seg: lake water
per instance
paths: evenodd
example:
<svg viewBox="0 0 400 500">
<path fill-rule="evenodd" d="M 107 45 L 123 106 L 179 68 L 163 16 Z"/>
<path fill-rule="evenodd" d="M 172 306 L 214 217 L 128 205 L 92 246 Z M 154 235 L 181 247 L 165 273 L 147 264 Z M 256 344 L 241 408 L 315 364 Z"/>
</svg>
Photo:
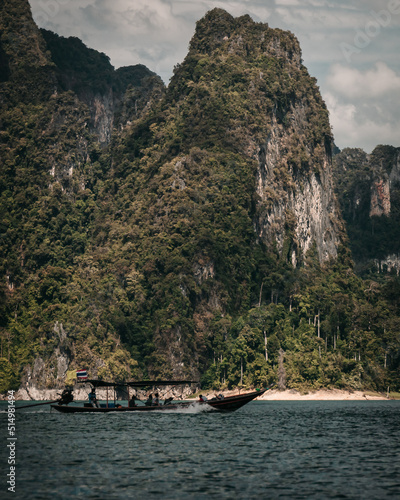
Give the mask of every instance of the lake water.
<svg viewBox="0 0 400 500">
<path fill-rule="evenodd" d="M 233 413 L 187 411 L 182 413 L 61 414 L 42 406 L 18 411 L 16 421 L 16 493 L 7 493 L 8 451 L 6 412 L 0 413 L 1 498 L 36 499 L 218 499 L 378 499 L 400 499 L 400 401 L 263 401 L 253 402 Z M 1 402 L 0 409 L 5 410 L 7 403 Z"/>
</svg>

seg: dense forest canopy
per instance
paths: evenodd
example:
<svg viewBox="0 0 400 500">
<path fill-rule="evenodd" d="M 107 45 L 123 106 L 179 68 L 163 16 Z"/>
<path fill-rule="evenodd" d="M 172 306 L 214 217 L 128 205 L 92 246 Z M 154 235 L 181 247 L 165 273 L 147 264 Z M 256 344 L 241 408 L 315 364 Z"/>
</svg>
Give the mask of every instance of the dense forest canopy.
<svg viewBox="0 0 400 500">
<path fill-rule="evenodd" d="M 327 110 L 316 83 L 302 64 L 299 44 L 292 34 L 253 22 L 248 15 L 237 19 L 216 8 L 199 21 L 185 60 L 176 69 L 167 89 L 158 77 L 142 66 L 114 69 L 106 56 L 88 48 L 77 38 L 64 38 L 35 27 L 27 1 L 6 1 L 1 8 L 0 69 L 0 208 L 1 212 L 0 391 L 21 387 L 53 388 L 73 380 L 76 368 L 87 368 L 92 377 L 120 380 L 137 376 L 201 378 L 204 387 L 260 386 L 280 378 L 282 385 L 303 390 L 328 387 L 353 389 L 399 387 L 400 337 L 400 281 L 396 273 L 382 273 L 378 265 L 358 276 L 352 259 L 370 263 L 398 251 L 397 148 L 378 146 L 369 158 L 362 150 L 345 150 L 332 158 L 333 141 Z M 390 203 L 384 185 L 391 180 Z M 371 195 L 377 207 L 371 216 Z"/>
</svg>

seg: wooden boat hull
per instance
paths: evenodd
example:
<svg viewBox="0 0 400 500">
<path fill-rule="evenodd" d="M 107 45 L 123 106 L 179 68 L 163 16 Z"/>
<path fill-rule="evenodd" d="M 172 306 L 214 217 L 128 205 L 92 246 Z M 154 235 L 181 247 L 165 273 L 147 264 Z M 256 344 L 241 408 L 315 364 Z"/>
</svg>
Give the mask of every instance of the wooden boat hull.
<svg viewBox="0 0 400 500">
<path fill-rule="evenodd" d="M 51 407 L 60 412 L 65 413 L 98 413 L 121 412 L 140 412 L 163 411 L 169 411 L 185 409 L 194 404 L 207 405 L 220 412 L 231 412 L 236 410 L 263 394 L 267 389 L 226 397 L 222 399 L 214 399 L 203 402 L 196 401 L 156 406 L 144 406 L 144 405 L 133 407 L 122 406 L 116 407 L 99 407 L 101 408 L 86 406 L 73 406 L 53 404 Z"/>
<path fill-rule="evenodd" d="M 222 399 L 214 399 L 207 401 L 202 404 L 207 404 L 211 406 L 215 409 L 222 412 L 229 412 L 234 411 L 238 409 L 266 392 L 267 389 L 262 389 L 264 390 L 255 391 L 248 393 L 225 397 Z"/>
<path fill-rule="evenodd" d="M 121 412 L 141 412 L 175 410 L 189 407 L 189 403 L 178 403 L 180 404 L 175 404 L 155 406 L 144 406 L 129 407 L 125 406 L 115 407 L 104 407 L 96 408 L 98 407 L 80 406 L 73 406 L 51 405 L 51 407 L 58 411 L 62 413 L 98 413 Z"/>
</svg>

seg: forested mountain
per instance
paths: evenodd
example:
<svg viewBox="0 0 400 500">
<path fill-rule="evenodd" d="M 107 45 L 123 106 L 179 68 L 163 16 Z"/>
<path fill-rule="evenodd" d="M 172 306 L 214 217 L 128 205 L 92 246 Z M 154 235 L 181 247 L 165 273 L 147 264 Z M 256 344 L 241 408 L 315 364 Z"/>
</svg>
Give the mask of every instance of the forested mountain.
<svg viewBox="0 0 400 500">
<path fill-rule="evenodd" d="M 399 384 L 399 282 L 396 276 L 389 280 L 361 279 L 354 274 L 346 229 L 334 190 L 332 167 L 332 138 L 328 113 L 315 81 L 302 64 L 300 46 L 293 34 L 253 22 L 249 16 L 236 18 L 216 8 L 199 21 L 185 60 L 177 66 L 167 89 L 158 77 L 142 66 L 114 69 L 106 56 L 88 48 L 76 38 L 64 38 L 35 27 L 27 0 L 6 1 L 1 4 L 0 74 L 1 238 L 3 288 L 1 296 L 1 388 L 52 388 L 72 380 L 77 368 L 87 368 L 91 376 L 119 380 L 136 376 L 167 377 L 201 377 L 204 386 L 260 385 L 279 378 L 289 387 L 382 387 Z M 344 166 L 336 155 L 335 179 L 345 183 Z M 345 189 L 341 186 L 337 194 L 343 205 Z"/>
<path fill-rule="evenodd" d="M 376 147 L 370 155 L 359 149 L 346 148 L 333 158 L 336 183 L 336 189 L 346 223 L 353 257 L 361 274 L 366 276 L 377 272 L 399 274 L 400 268 L 400 148 L 380 145 Z"/>
</svg>

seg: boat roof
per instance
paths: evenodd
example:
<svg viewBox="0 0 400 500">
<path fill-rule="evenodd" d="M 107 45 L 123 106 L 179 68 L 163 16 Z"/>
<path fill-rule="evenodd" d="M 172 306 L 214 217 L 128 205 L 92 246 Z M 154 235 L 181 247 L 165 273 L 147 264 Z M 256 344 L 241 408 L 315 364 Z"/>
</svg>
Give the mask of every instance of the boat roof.
<svg viewBox="0 0 400 500">
<path fill-rule="evenodd" d="M 157 381 L 146 380 L 142 381 L 131 381 L 126 383 L 128 386 L 135 387 L 160 386 L 181 385 L 185 385 L 195 383 L 200 383 L 197 381 L 183 380 L 161 381 Z"/>
<path fill-rule="evenodd" d="M 95 379 L 92 379 L 84 381 L 89 383 L 95 387 L 106 387 L 127 386 L 140 388 L 141 387 L 156 387 L 176 385 L 185 385 L 195 383 L 199 383 L 198 381 L 182 380 L 173 380 L 169 381 L 151 380 L 134 381 L 122 382 L 111 382 L 100 380 Z"/>
</svg>

